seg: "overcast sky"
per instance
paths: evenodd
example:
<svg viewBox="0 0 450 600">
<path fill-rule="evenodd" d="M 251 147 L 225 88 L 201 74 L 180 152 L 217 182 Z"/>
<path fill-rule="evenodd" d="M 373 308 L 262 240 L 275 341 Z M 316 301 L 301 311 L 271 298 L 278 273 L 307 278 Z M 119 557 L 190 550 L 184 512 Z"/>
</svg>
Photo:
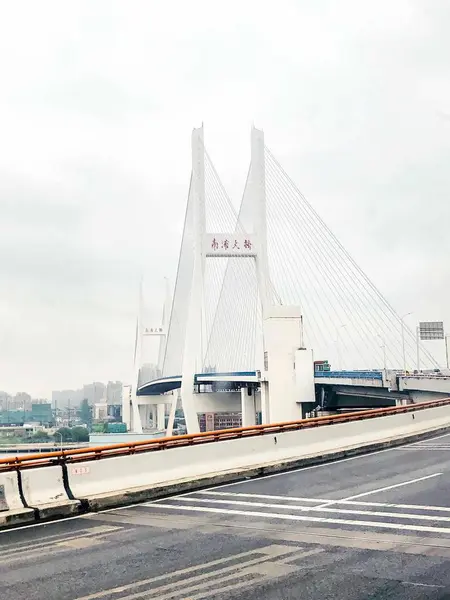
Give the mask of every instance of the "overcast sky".
<svg viewBox="0 0 450 600">
<path fill-rule="evenodd" d="M 410 325 L 421 319 L 446 320 L 450 330 L 450 37 L 450 2 L 444 0 L 326 0 L 234 1 L 82 0 L 4 0 L 0 6 L 0 389 L 48 397 L 53 389 L 77 387 L 94 380 L 130 379 L 139 274 L 145 272 L 149 305 L 159 309 L 164 275 L 174 279 L 190 172 L 190 136 L 192 128 L 205 123 L 206 145 L 229 192 L 239 202 L 249 158 L 249 135 L 252 122 L 265 131 L 267 145 L 362 267 L 400 313 L 414 311 Z"/>
</svg>

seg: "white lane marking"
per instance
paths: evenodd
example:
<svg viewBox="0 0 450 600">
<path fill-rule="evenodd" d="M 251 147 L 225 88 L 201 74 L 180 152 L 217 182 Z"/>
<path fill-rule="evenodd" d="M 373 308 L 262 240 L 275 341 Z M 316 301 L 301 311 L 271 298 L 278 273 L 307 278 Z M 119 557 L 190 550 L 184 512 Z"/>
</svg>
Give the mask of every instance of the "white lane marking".
<svg viewBox="0 0 450 600">
<path fill-rule="evenodd" d="M 432 584 L 423 583 L 415 582 L 402 581 L 401 584 L 404 585 L 408 585 L 420 587 L 436 588 L 440 588 L 442 589 L 446 587 L 444 585 Z"/>
<path fill-rule="evenodd" d="M 318 503 L 327 503 L 329 500 L 325 498 L 311 498 L 292 496 L 269 495 L 263 494 L 222 492 L 210 491 L 199 491 L 194 494 L 202 494 L 222 496 L 240 497 L 277 500 Z M 435 506 L 427 505 L 404 504 L 354 501 L 341 500 L 334 503 L 353 506 L 372 507 L 380 507 L 406 509 L 434 511 L 441 512 L 450 512 L 450 507 Z M 162 502 L 168 499 L 161 499 L 154 502 Z M 153 502 L 147 504 L 153 504 Z"/>
<path fill-rule="evenodd" d="M 450 534 L 450 528 L 436 527 L 417 525 L 357 520 L 337 519 L 321 517 L 295 515 L 291 515 L 276 513 L 270 513 L 255 511 L 246 511 L 220 508 L 216 508 L 195 506 L 185 506 L 165 504 L 163 505 L 152 504 L 147 507 L 153 508 L 177 510 L 181 512 L 186 511 L 212 513 L 224 515 L 233 515 L 285 520 L 306 522 L 311 523 L 323 523 L 373 528 L 379 528 L 397 530 L 401 530 Z"/>
<path fill-rule="evenodd" d="M 346 509 L 309 507 L 281 504 L 275 504 L 237 500 L 227 500 L 205 499 L 190 497 L 183 497 L 176 500 L 187 502 L 201 502 L 219 504 L 240 505 L 247 506 L 298 510 L 304 512 L 321 512 L 345 514 L 364 515 L 371 517 L 388 517 L 404 519 L 421 520 L 450 522 L 450 517 L 392 512 L 383 512 L 364 510 Z"/>
<path fill-rule="evenodd" d="M 395 448 L 398 450 L 421 451 L 421 450 L 434 451 L 446 451 L 450 450 L 450 445 L 424 445 L 422 446 L 407 446 L 403 448 Z"/>
<path fill-rule="evenodd" d="M 440 471 L 439 473 L 435 473 L 428 476 L 417 478 L 396 484 L 379 488 L 358 494 L 340 499 L 342 501 L 347 501 L 390 490 L 395 489 L 423 481 L 443 475 Z M 336 504 L 337 500 L 330 500 L 316 507 L 317 508 L 323 508 L 331 505 Z"/>
<path fill-rule="evenodd" d="M 413 479 L 396 484 L 379 488 L 369 491 L 355 495 L 347 497 L 343 499 L 347 501 L 386 491 L 409 485 L 430 479 L 436 477 L 444 475 L 441 471 L 436 473 L 422 477 Z"/>
</svg>

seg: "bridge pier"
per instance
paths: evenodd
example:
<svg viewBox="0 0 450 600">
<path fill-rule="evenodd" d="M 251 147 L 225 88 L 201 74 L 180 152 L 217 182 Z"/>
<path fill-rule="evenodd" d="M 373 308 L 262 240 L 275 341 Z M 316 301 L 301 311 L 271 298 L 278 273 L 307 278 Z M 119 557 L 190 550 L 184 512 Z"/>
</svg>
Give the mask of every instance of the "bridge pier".
<svg viewBox="0 0 450 600">
<path fill-rule="evenodd" d="M 256 415 L 255 394 L 255 390 L 251 387 L 246 387 L 242 386 L 240 391 L 241 393 L 241 401 L 242 423 L 243 427 L 256 425 Z"/>
<path fill-rule="evenodd" d="M 160 403 L 156 405 L 156 426 L 158 430 L 164 430 L 166 429 L 165 424 L 165 410 L 166 406 L 165 403 Z"/>
<path fill-rule="evenodd" d="M 303 326 L 300 306 L 271 306 L 267 311 L 267 315 L 264 321 L 264 340 L 266 356 L 265 366 L 269 389 L 268 414 L 264 415 L 264 406 L 263 395 L 261 400 L 263 416 L 263 422 L 278 422 L 303 419 L 303 403 L 315 403 L 314 370 L 312 352 L 303 347 Z M 265 394 L 267 399 L 267 389 Z"/>
<path fill-rule="evenodd" d="M 270 421 L 270 412 L 269 408 L 270 402 L 269 390 L 268 381 L 262 379 L 260 384 L 261 406 L 261 420 L 262 424 L 268 424 Z"/>
</svg>

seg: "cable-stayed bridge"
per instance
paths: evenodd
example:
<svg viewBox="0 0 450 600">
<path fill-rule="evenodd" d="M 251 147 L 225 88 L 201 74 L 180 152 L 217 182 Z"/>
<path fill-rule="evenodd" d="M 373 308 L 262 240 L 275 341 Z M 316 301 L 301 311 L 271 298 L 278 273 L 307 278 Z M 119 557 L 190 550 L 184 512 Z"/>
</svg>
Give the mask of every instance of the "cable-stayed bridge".
<svg viewBox="0 0 450 600">
<path fill-rule="evenodd" d="M 139 381 L 139 357 L 135 355 L 137 389 L 133 390 L 125 414 L 136 430 L 142 430 L 142 422 L 148 420 L 156 395 L 180 388 L 180 398 L 190 433 L 198 430 L 198 412 L 225 409 L 225 397 L 217 392 L 218 384 L 227 380 L 229 389 L 243 392 L 234 404 L 229 398 L 228 409 L 242 409 L 244 422 L 251 425 L 256 409 L 264 422 L 301 418 L 315 402 L 313 360 L 326 359 L 332 363 L 334 371 L 358 373 L 374 370 L 386 373 L 391 370 L 434 369 L 439 365 L 360 268 L 301 192 L 265 144 L 263 132 L 253 128 L 251 134 L 251 159 L 239 213 L 234 207 L 205 148 L 203 127 L 192 131 L 192 169 L 173 300 L 170 309 L 167 293 L 162 327 L 151 328 L 151 333 L 160 337 L 159 376 L 155 381 Z M 163 429 L 164 403 L 159 401 L 158 424 Z M 170 433 L 176 404 L 173 399 L 169 429 Z M 137 341 L 145 331 L 138 323 Z M 250 414 L 244 419 L 245 403 Z M 251 397 L 253 404 L 249 404 L 244 392 Z"/>
</svg>

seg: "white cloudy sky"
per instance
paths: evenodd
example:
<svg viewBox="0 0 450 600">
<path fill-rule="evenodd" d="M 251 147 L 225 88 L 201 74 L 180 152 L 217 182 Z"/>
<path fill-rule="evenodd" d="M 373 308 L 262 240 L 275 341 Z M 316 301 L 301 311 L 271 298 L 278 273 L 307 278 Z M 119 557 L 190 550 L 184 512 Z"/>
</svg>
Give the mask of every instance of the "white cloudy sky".
<svg viewBox="0 0 450 600">
<path fill-rule="evenodd" d="M 238 201 L 249 159 L 249 130 L 252 122 L 265 130 L 267 144 L 359 263 L 400 312 L 415 311 L 411 319 L 450 320 L 449 206 L 450 182 L 450 3 L 446 0 L 285 0 L 275 1 L 93 0 L 2 0 L 0 10 L 0 389 L 48 396 L 52 389 L 75 387 L 92 380 L 130 379 L 138 278 L 144 270 L 150 294 L 149 304 L 159 304 L 165 275 L 174 278 L 190 169 L 190 132 L 204 120 L 207 146 L 227 188 Z"/>
</svg>

